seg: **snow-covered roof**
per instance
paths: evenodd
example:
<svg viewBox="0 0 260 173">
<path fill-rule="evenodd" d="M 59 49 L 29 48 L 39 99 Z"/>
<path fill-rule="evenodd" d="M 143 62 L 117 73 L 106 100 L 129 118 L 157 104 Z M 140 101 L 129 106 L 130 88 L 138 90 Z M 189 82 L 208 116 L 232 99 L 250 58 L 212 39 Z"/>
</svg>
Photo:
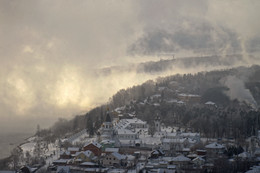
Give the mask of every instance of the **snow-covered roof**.
<svg viewBox="0 0 260 173">
<path fill-rule="evenodd" d="M 78 147 L 68 147 L 68 151 L 77 151 L 75 152 L 79 151 L 79 148 Z"/>
<path fill-rule="evenodd" d="M 176 103 L 178 101 L 175 99 L 169 99 L 165 101 L 168 103 Z"/>
<path fill-rule="evenodd" d="M 185 143 L 183 142 L 188 141 L 188 142 L 190 141 L 184 138 L 180 138 L 176 139 L 178 138 L 172 139 L 165 138 L 161 140 L 163 141 L 161 142 L 166 143 Z"/>
<path fill-rule="evenodd" d="M 194 154 L 190 154 L 186 156 L 189 158 L 194 158 L 198 157 L 198 155 L 193 153 Z"/>
<path fill-rule="evenodd" d="M 158 90 L 161 91 L 165 89 L 167 87 L 158 87 Z"/>
<path fill-rule="evenodd" d="M 139 124 L 143 125 L 147 124 L 146 122 L 136 118 L 132 118 L 134 119 L 121 119 L 115 126 L 116 129 L 124 129 L 130 125 L 134 125 Z"/>
<path fill-rule="evenodd" d="M 225 148 L 225 146 L 221 144 L 219 144 L 216 142 L 209 144 L 205 146 L 205 148 L 210 149 L 221 149 Z"/>
<path fill-rule="evenodd" d="M 84 162 L 79 165 L 86 166 L 92 166 L 97 165 L 95 163 L 91 162 Z"/>
<path fill-rule="evenodd" d="M 178 82 L 176 81 L 170 81 L 169 84 L 178 84 Z"/>
<path fill-rule="evenodd" d="M 173 157 L 162 157 L 161 160 L 169 162 L 172 161 Z"/>
<path fill-rule="evenodd" d="M 68 160 L 71 160 L 69 159 L 61 159 L 53 161 L 53 163 L 67 163 Z"/>
<path fill-rule="evenodd" d="M 140 136 L 140 140 L 141 140 L 143 144 L 147 144 L 156 145 L 161 144 L 161 142 L 160 138 L 153 137 L 147 136 L 144 137 L 143 135 L 142 139 Z"/>
<path fill-rule="evenodd" d="M 126 155 L 126 157 L 128 161 L 132 161 L 135 160 L 136 157 L 132 155 Z"/>
<path fill-rule="evenodd" d="M 200 152 L 206 152 L 206 150 L 198 149 L 195 151 Z"/>
<path fill-rule="evenodd" d="M 260 155 L 260 149 L 258 148 L 257 148 L 254 153 L 256 155 Z"/>
<path fill-rule="evenodd" d="M 191 137 L 200 136 L 200 134 L 198 133 L 181 133 L 180 136 L 185 137 Z"/>
<path fill-rule="evenodd" d="M 193 139 L 189 138 L 188 137 L 188 142 L 191 144 L 195 144 L 197 141 Z"/>
<path fill-rule="evenodd" d="M 151 98 L 153 98 L 158 97 L 156 98 L 161 97 L 161 94 L 154 94 L 156 95 L 152 95 Z"/>
<path fill-rule="evenodd" d="M 250 153 L 246 152 L 242 152 L 244 153 L 240 153 L 238 156 L 238 157 L 243 158 L 249 158 L 250 157 Z"/>
<path fill-rule="evenodd" d="M 102 146 L 102 145 L 96 142 L 90 142 L 92 143 L 87 143 L 83 146 L 85 147 L 91 144 L 92 144 L 98 148 L 101 148 Z"/>
<path fill-rule="evenodd" d="M 215 103 L 211 101 L 209 101 L 204 104 L 208 105 L 215 105 Z"/>
<path fill-rule="evenodd" d="M 106 147 L 105 152 L 118 152 L 119 150 L 119 148 L 107 148 Z"/>
<path fill-rule="evenodd" d="M 127 157 L 124 155 L 122 155 L 116 152 L 115 152 L 111 154 L 113 155 L 113 156 L 119 160 L 125 159 Z"/>
<path fill-rule="evenodd" d="M 190 152 L 190 148 L 183 148 L 182 151 L 186 152 Z"/>
<path fill-rule="evenodd" d="M 193 94 L 189 94 L 181 93 L 182 94 L 178 94 L 178 96 L 187 97 L 201 97 L 201 96 Z"/>
<path fill-rule="evenodd" d="M 200 156 L 199 156 L 195 158 L 191 161 L 200 161 L 204 162 L 206 160 L 204 159 Z"/>
<path fill-rule="evenodd" d="M 167 133 L 167 137 L 174 137 L 178 134 L 174 132 L 172 133 Z"/>
<path fill-rule="evenodd" d="M 84 151 L 78 152 L 74 155 L 77 156 L 81 154 L 83 154 L 88 157 L 89 157 L 94 153 L 92 151 L 88 150 L 85 151 L 83 152 Z"/>
<path fill-rule="evenodd" d="M 259 173 L 260 171 L 260 166 L 254 166 L 250 168 L 251 169 L 246 172 L 247 173 Z"/>
<path fill-rule="evenodd" d="M 118 129 L 117 131 L 118 135 L 126 134 L 131 135 L 135 135 L 135 133 L 130 130 L 126 129 Z"/>
<path fill-rule="evenodd" d="M 68 151 L 61 151 L 60 155 L 70 155 L 70 152 Z"/>
<path fill-rule="evenodd" d="M 103 140 L 102 139 L 101 144 L 114 144 L 116 142 L 113 140 Z"/>
<path fill-rule="evenodd" d="M 159 132 L 155 132 L 155 134 L 153 136 L 158 138 L 166 136 L 167 132 L 163 131 Z"/>
<path fill-rule="evenodd" d="M 169 165 L 168 164 L 167 169 L 176 169 L 176 165 Z"/>
<path fill-rule="evenodd" d="M 177 162 L 188 162 L 192 160 L 182 155 L 180 155 L 178 156 L 173 158 L 172 161 Z"/>
<path fill-rule="evenodd" d="M 70 167 L 68 166 L 58 166 L 57 169 L 57 173 L 69 173 L 70 171 Z"/>
<path fill-rule="evenodd" d="M 110 169 L 109 168 L 108 173 L 125 173 L 127 171 L 124 169 Z"/>
<path fill-rule="evenodd" d="M 151 154 L 156 154 L 156 155 L 160 153 L 156 150 L 155 150 L 151 152 L 153 153 Z"/>
<path fill-rule="evenodd" d="M 182 101 L 178 101 L 177 104 L 183 104 L 186 103 Z"/>
<path fill-rule="evenodd" d="M 116 112 L 121 113 L 121 110 L 122 112 L 125 108 L 125 106 L 121 107 L 119 107 L 115 109 Z"/>
</svg>

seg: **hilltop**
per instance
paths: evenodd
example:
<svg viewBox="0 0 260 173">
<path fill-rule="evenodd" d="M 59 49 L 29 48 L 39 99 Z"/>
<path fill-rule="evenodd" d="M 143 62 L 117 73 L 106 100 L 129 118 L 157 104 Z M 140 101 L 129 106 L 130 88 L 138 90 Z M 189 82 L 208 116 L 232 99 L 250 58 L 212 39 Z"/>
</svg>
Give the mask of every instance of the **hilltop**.
<svg viewBox="0 0 260 173">
<path fill-rule="evenodd" d="M 60 119 L 51 129 L 39 132 L 49 140 L 62 136 L 69 136 L 86 128 L 93 134 L 97 131 L 104 120 L 105 113 L 108 107 L 113 117 L 136 117 L 146 121 L 152 125 L 156 115 L 160 115 L 164 124 L 168 126 L 177 126 L 192 131 L 199 131 L 203 135 L 209 137 L 238 137 L 242 138 L 253 134 L 256 135 L 256 131 L 260 123 L 256 121 L 259 114 L 258 105 L 260 102 L 260 79 L 258 74 L 260 74 L 260 66 L 255 65 L 250 67 L 241 67 L 224 70 L 220 70 L 208 72 L 201 72 L 194 74 L 174 75 L 166 77 L 160 78 L 154 81 L 150 80 L 140 85 L 118 91 L 110 100 L 108 104 L 97 107 L 83 115 L 77 115 L 71 120 Z"/>
</svg>

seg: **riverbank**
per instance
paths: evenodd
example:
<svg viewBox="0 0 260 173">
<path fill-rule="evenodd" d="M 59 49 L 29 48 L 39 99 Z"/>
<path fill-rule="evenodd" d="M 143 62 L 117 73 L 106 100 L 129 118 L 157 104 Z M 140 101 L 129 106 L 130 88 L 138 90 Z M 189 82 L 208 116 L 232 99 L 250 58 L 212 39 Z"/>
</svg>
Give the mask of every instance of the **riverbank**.
<svg viewBox="0 0 260 173">
<path fill-rule="evenodd" d="M 3 159 L 9 157 L 11 155 L 11 151 L 16 147 L 25 142 L 26 140 L 27 139 L 33 135 L 33 133 L 25 133 L 19 132 L 15 133 L 16 132 L 12 133 L 0 133 L 0 159 Z"/>
</svg>

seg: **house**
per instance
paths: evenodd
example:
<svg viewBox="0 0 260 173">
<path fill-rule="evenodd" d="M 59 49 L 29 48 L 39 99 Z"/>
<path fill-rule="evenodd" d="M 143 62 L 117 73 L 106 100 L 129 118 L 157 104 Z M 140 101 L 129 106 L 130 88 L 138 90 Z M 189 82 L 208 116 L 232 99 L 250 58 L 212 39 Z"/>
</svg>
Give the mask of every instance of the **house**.
<svg viewBox="0 0 260 173">
<path fill-rule="evenodd" d="M 136 161 L 137 161 L 135 156 L 131 155 L 126 155 L 126 161 L 127 165 L 125 166 L 129 167 L 133 167 L 136 163 Z"/>
<path fill-rule="evenodd" d="M 124 155 L 122 155 L 118 153 L 114 152 L 114 153 L 109 154 L 104 157 L 103 160 L 103 165 L 106 166 L 112 166 L 119 167 L 124 165 L 126 161 L 126 156 Z"/>
<path fill-rule="evenodd" d="M 184 102 L 195 103 L 199 103 L 201 99 L 201 96 L 193 94 L 189 94 L 181 93 L 182 94 L 178 94 L 178 98 L 182 101 Z"/>
<path fill-rule="evenodd" d="M 57 169 L 56 173 L 70 173 L 70 167 L 68 166 L 58 166 Z"/>
<path fill-rule="evenodd" d="M 64 166 L 68 164 L 66 163 L 70 160 L 68 159 L 61 159 L 53 161 L 53 164 L 59 166 Z"/>
<path fill-rule="evenodd" d="M 250 157 L 251 159 L 251 157 L 250 153 L 246 152 L 241 152 L 243 153 L 238 154 L 237 158 L 238 156 L 238 159 L 243 160 L 248 160 Z"/>
<path fill-rule="evenodd" d="M 87 150 L 85 151 L 77 152 L 75 155 L 74 162 L 76 163 L 91 162 L 94 156 L 93 152 L 89 150 Z"/>
<path fill-rule="evenodd" d="M 89 151 L 93 152 L 95 156 L 100 156 L 102 152 L 102 145 L 96 142 L 92 142 L 90 143 L 89 143 L 84 146 L 82 150 L 85 151 L 89 150 Z"/>
<path fill-rule="evenodd" d="M 98 167 L 98 164 L 97 164 L 93 162 L 84 162 L 79 165 L 82 167 L 89 168 L 93 168 Z"/>
<path fill-rule="evenodd" d="M 81 150 L 77 147 L 68 147 L 68 152 L 69 152 L 71 156 L 75 156 L 76 152 L 79 152 Z"/>
<path fill-rule="evenodd" d="M 198 156 L 205 156 L 207 152 L 206 150 L 198 149 L 196 151 Z"/>
<path fill-rule="evenodd" d="M 205 146 L 205 147 L 207 151 L 207 156 L 212 157 L 216 156 L 216 154 L 223 154 L 224 150 L 225 150 L 225 146 L 221 144 L 219 144 L 216 142 L 209 144 Z"/>
<path fill-rule="evenodd" d="M 113 140 L 104 140 L 99 143 L 102 145 L 102 149 L 103 151 L 107 148 L 114 148 L 115 144 L 115 141 Z"/>
<path fill-rule="evenodd" d="M 153 150 L 150 155 L 150 158 L 158 158 L 159 156 L 163 156 L 166 154 L 160 149 L 156 150 Z"/>
<path fill-rule="evenodd" d="M 171 162 L 170 163 L 179 166 L 177 167 L 181 167 L 190 163 L 191 159 L 188 158 L 182 155 L 179 155 L 179 156 L 172 158 Z"/>
<path fill-rule="evenodd" d="M 119 148 L 105 148 L 105 152 L 106 154 L 111 153 L 117 152 L 118 153 L 119 152 Z"/>
<path fill-rule="evenodd" d="M 196 158 L 192 160 L 192 164 L 193 163 L 197 166 L 201 166 L 205 163 L 205 159 L 204 159 L 200 156 L 196 157 Z"/>
<path fill-rule="evenodd" d="M 60 159 L 70 159 L 71 157 L 71 155 L 69 151 L 62 151 L 60 154 Z"/>
<path fill-rule="evenodd" d="M 109 173 L 126 173 L 128 171 L 125 169 L 110 169 L 106 172 Z"/>
<path fill-rule="evenodd" d="M 34 168 L 27 166 L 23 166 L 20 170 L 19 172 L 22 173 L 33 173 L 37 171 L 38 169 L 39 168 Z M 15 172 L 16 172 L 16 171 L 15 170 Z"/>
</svg>

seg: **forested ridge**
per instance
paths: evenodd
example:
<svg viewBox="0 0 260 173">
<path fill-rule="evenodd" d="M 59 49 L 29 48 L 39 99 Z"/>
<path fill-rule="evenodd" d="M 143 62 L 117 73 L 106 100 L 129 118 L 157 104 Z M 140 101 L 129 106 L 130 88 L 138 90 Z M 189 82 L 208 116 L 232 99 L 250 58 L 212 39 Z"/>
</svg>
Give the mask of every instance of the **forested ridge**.
<svg viewBox="0 0 260 173">
<path fill-rule="evenodd" d="M 185 129 L 187 131 L 200 132 L 202 136 L 220 138 L 225 137 L 238 139 L 242 141 L 249 136 L 256 135 L 260 125 L 259 117 L 260 113 L 257 103 L 260 103 L 260 66 L 254 66 L 248 67 L 241 67 L 230 69 L 207 72 L 201 72 L 194 74 L 174 75 L 166 77 L 160 78 L 154 81 L 150 80 L 140 85 L 121 90 L 111 97 L 108 104 L 97 107 L 82 115 L 77 115 L 71 120 L 61 119 L 55 123 L 51 129 L 41 131 L 42 135 L 50 140 L 61 137 L 68 136 L 85 128 L 89 131 L 90 135 L 94 135 L 97 131 L 104 120 L 104 117 L 108 108 L 111 115 L 115 117 L 128 117 L 133 115 L 152 124 L 155 116 L 159 115 L 162 119 L 162 123 L 167 126 L 172 126 Z M 198 96 L 199 100 L 183 102 L 180 97 L 181 93 L 191 97 Z M 211 105 L 205 104 L 207 102 L 215 103 Z M 118 112 L 116 108 L 121 108 Z M 43 135 L 48 133 L 53 135 Z"/>
</svg>

